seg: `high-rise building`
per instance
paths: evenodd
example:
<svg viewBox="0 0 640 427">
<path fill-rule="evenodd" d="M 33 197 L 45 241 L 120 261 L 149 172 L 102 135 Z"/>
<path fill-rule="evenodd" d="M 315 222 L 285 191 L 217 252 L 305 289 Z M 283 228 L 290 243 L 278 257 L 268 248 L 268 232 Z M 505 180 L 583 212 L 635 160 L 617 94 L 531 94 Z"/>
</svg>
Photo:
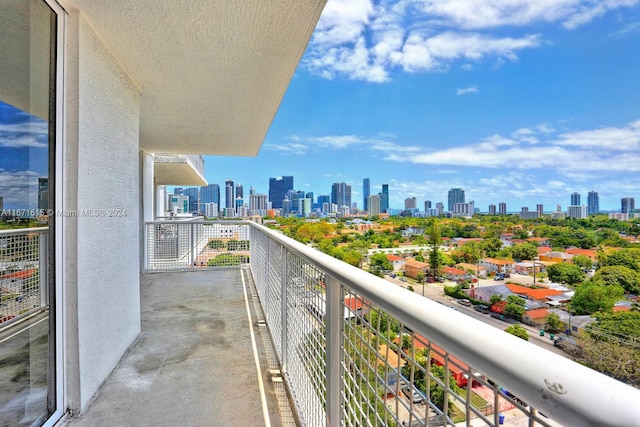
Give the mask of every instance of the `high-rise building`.
<svg viewBox="0 0 640 427">
<path fill-rule="evenodd" d="M 209 203 L 215 203 L 220 207 L 220 188 L 218 184 L 207 184 L 209 185 L 200 187 L 200 203 L 204 204 Z"/>
<path fill-rule="evenodd" d="M 454 188 L 449 190 L 448 195 L 448 212 L 454 212 L 454 206 L 459 203 L 465 203 L 465 194 L 463 189 L 459 188 Z"/>
<path fill-rule="evenodd" d="M 588 200 L 587 207 L 588 215 L 592 215 L 600 213 L 599 212 L 599 197 L 597 192 L 593 191 L 589 191 L 588 194 Z"/>
<path fill-rule="evenodd" d="M 47 210 L 49 206 L 49 185 L 48 178 L 38 178 L 38 210 Z"/>
<path fill-rule="evenodd" d="M 218 203 L 212 202 L 208 202 L 204 204 L 204 212 L 206 217 L 209 218 L 216 218 L 219 216 L 218 207 Z"/>
<path fill-rule="evenodd" d="M 269 178 L 269 201 L 271 202 L 274 209 L 279 209 L 283 208 L 283 201 L 287 192 L 293 189 L 294 183 L 293 176 L 283 176 L 279 178 Z"/>
<path fill-rule="evenodd" d="M 313 201 L 309 198 L 303 197 L 305 198 L 300 198 L 297 200 L 298 204 L 297 211 L 300 216 L 304 218 L 308 217 L 310 215 L 311 211 L 311 201 Z"/>
<path fill-rule="evenodd" d="M 429 211 L 427 210 L 432 209 L 432 202 L 429 200 L 425 200 L 424 204 L 425 210 L 425 211 Z"/>
<path fill-rule="evenodd" d="M 379 194 L 377 195 L 371 195 L 368 197 L 369 215 L 372 216 L 376 216 L 380 214 L 381 212 L 381 198 Z"/>
<path fill-rule="evenodd" d="M 388 213 L 390 208 L 389 201 L 389 185 L 387 184 L 383 184 L 382 187 L 382 191 L 380 194 L 380 211 L 386 213 Z"/>
<path fill-rule="evenodd" d="M 183 190 L 182 196 L 183 195 L 187 196 L 189 201 L 188 208 L 188 212 L 197 212 L 201 209 L 200 200 L 200 196 L 199 187 L 191 187 Z"/>
<path fill-rule="evenodd" d="M 267 194 L 256 194 L 255 192 L 249 196 L 249 209 L 252 214 L 257 214 L 263 216 L 266 214 L 267 206 Z"/>
<path fill-rule="evenodd" d="M 228 209 L 233 209 L 235 200 L 234 193 L 234 183 L 232 180 L 228 180 L 226 181 L 225 182 L 225 207 Z"/>
<path fill-rule="evenodd" d="M 496 205 L 494 204 L 490 204 L 488 209 L 489 215 L 496 215 Z"/>
<path fill-rule="evenodd" d="M 0 214 L 4 209 L 3 202 L 3 198 L 1 195 L 0 197 Z"/>
<path fill-rule="evenodd" d="M 175 195 L 182 195 L 183 193 L 183 188 L 179 187 L 175 187 L 173 193 Z"/>
<path fill-rule="evenodd" d="M 456 203 L 452 212 L 456 216 L 472 217 L 474 215 L 475 211 L 475 206 L 474 201 L 471 201 L 467 203 Z"/>
<path fill-rule="evenodd" d="M 567 217 L 572 218 L 587 218 L 587 206 L 583 205 L 572 205 L 567 207 Z"/>
<path fill-rule="evenodd" d="M 329 212 L 325 210 L 324 204 L 330 204 L 331 200 L 330 195 L 319 195 L 317 198 L 317 203 L 322 212 Z"/>
<path fill-rule="evenodd" d="M 538 214 L 538 217 L 542 217 L 544 212 L 543 204 L 537 204 L 536 206 L 536 210 Z"/>
<path fill-rule="evenodd" d="M 632 211 L 631 210 L 635 209 L 635 201 L 633 197 L 626 197 L 621 199 L 621 213 L 629 213 Z"/>
<path fill-rule="evenodd" d="M 500 202 L 498 206 L 498 214 L 501 215 L 507 215 L 507 207 L 505 202 Z"/>
<path fill-rule="evenodd" d="M 410 198 L 406 198 L 405 201 L 405 210 L 414 209 L 418 208 L 417 207 L 417 201 L 416 197 L 412 197 Z"/>
<path fill-rule="evenodd" d="M 185 213 L 189 212 L 189 197 L 184 194 L 168 194 L 168 208 L 170 213 L 174 214 L 178 214 Z"/>
<path fill-rule="evenodd" d="M 436 208 L 439 216 L 444 214 L 444 204 L 440 202 L 438 202 L 437 204 L 436 202 Z"/>
<path fill-rule="evenodd" d="M 335 203 L 340 207 L 344 206 L 351 207 L 351 186 L 343 182 L 341 183 L 335 183 L 332 185 L 331 198 L 331 203 Z"/>
<path fill-rule="evenodd" d="M 580 194 L 576 192 L 575 192 L 571 194 L 571 202 L 570 204 L 574 206 L 579 206 L 580 204 Z"/>
<path fill-rule="evenodd" d="M 370 195 L 370 179 L 368 178 L 364 178 L 363 181 L 363 207 L 364 211 L 368 211 L 369 209 L 368 203 L 368 199 Z"/>
<path fill-rule="evenodd" d="M 238 183 L 238 184 L 235 185 L 235 198 L 238 199 L 243 199 L 243 185 Z"/>
</svg>

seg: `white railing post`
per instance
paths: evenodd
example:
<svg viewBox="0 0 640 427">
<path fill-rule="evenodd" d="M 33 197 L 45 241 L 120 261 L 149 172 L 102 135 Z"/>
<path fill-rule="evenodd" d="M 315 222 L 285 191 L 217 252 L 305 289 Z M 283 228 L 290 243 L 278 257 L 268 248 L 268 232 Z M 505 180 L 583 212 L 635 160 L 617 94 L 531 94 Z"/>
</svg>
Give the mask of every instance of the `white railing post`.
<svg viewBox="0 0 640 427">
<path fill-rule="evenodd" d="M 283 246 L 281 246 L 281 275 L 280 286 L 281 316 L 281 339 L 282 351 L 281 355 L 282 359 L 282 366 L 283 372 L 287 371 L 288 356 L 287 351 L 288 340 L 287 337 L 287 311 L 288 307 L 287 294 L 287 284 L 288 250 Z"/>
<path fill-rule="evenodd" d="M 186 267 L 189 269 L 193 269 L 195 264 L 196 258 L 196 251 L 197 253 L 196 246 L 197 242 L 196 229 L 196 224 L 192 223 L 188 223 L 189 235 L 189 245 L 188 247 L 189 255 L 188 259 L 190 264 Z"/>
<path fill-rule="evenodd" d="M 49 263 L 48 254 L 48 233 L 44 232 L 39 233 L 38 241 L 39 249 L 38 259 L 39 263 L 39 282 L 40 304 L 41 308 L 47 305 L 48 299 L 48 267 Z"/>
<path fill-rule="evenodd" d="M 329 276 L 325 278 L 326 294 L 326 388 L 327 392 L 326 401 L 326 412 L 327 426 L 337 426 L 341 425 L 342 414 L 341 413 L 341 392 L 342 388 L 341 365 L 341 350 L 342 346 L 341 339 L 342 324 L 344 321 L 344 315 L 342 307 L 342 287 L 339 281 Z"/>
</svg>

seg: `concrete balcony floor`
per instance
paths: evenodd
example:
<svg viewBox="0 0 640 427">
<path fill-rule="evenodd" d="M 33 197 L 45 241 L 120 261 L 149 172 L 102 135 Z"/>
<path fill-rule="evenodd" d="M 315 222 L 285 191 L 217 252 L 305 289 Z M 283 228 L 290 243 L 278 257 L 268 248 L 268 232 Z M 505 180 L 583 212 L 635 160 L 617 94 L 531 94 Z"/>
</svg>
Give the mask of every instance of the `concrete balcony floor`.
<svg viewBox="0 0 640 427">
<path fill-rule="evenodd" d="M 267 329 L 256 325 L 262 315 L 253 291 L 248 269 L 223 269 L 225 270 L 146 274 L 141 279 L 141 303 L 142 331 L 140 337 L 121 361 L 89 407 L 79 417 L 68 420 L 67 425 L 76 427 L 89 426 L 224 426 L 296 425 L 282 384 L 272 381 L 269 369 L 277 368 Z M 250 326 L 254 332 L 260 371 L 256 367 Z M 260 393 L 259 376 L 263 381 L 265 393 Z M 243 286 L 247 289 L 248 305 L 245 301 Z M 247 314 L 247 304 L 250 308 L 251 320 Z"/>
</svg>

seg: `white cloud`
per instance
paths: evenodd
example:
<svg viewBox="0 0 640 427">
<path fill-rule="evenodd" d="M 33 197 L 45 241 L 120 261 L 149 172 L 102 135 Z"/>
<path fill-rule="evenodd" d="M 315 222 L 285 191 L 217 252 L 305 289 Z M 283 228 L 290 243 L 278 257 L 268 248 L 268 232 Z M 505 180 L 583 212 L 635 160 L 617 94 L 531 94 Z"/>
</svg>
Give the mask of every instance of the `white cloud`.
<svg viewBox="0 0 640 427">
<path fill-rule="evenodd" d="M 475 85 L 467 88 L 458 88 L 456 92 L 456 95 L 462 95 L 472 93 L 478 93 L 478 90 L 476 86 Z"/>
<path fill-rule="evenodd" d="M 33 120 L 16 123 L 0 123 L 0 147 L 15 148 L 24 148 L 28 147 L 35 148 L 44 148 L 48 147 L 48 126 L 46 122 L 34 119 Z"/>
<path fill-rule="evenodd" d="M 633 151 L 640 152 L 640 119 L 623 127 L 618 128 L 614 127 L 609 127 L 592 130 L 562 133 L 559 137 L 555 144 L 562 146 L 571 146 L 585 148 L 603 149 L 621 151 Z"/>
<path fill-rule="evenodd" d="M 329 0 L 312 38 L 309 50 L 302 63 L 309 71 L 328 79 L 344 76 L 350 79 L 379 83 L 390 82 L 392 70 L 399 68 L 407 72 L 423 72 L 446 71 L 456 60 L 465 60 L 462 69 L 472 69 L 475 63 L 489 57 L 496 66 L 517 59 L 517 52 L 542 45 L 541 34 L 530 34 L 496 37 L 491 30 L 507 27 L 515 34 L 521 27 L 543 23 L 560 23 L 569 29 L 585 24 L 611 10 L 634 5 L 640 0 L 390 0 Z"/>
</svg>

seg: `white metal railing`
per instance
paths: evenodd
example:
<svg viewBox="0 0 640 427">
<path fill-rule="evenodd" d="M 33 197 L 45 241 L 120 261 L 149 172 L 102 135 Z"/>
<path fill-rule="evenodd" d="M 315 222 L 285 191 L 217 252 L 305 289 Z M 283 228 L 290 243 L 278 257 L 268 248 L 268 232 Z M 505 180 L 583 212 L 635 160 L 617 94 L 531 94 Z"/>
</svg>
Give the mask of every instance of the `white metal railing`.
<svg viewBox="0 0 640 427">
<path fill-rule="evenodd" d="M 147 222 L 147 270 L 171 270 L 223 265 L 239 265 L 249 260 L 250 269 L 289 391 L 302 424 L 308 426 L 410 425 L 415 426 L 452 425 L 568 425 L 640 425 L 640 391 L 560 356 L 349 265 L 255 223 L 240 221 Z M 230 255 L 240 255 L 246 258 L 224 261 Z"/>
<path fill-rule="evenodd" d="M 46 308 L 47 300 L 48 250 L 48 227 L 8 230 L 0 230 L 0 327 L 11 323 L 34 312 Z"/>
<path fill-rule="evenodd" d="M 452 425 L 459 423 L 470 425 L 596 425 L 640 425 L 640 391 L 558 355 L 376 277 L 257 224 L 250 223 L 251 270 L 288 386 L 303 425 Z"/>
<path fill-rule="evenodd" d="M 245 222 L 237 221 L 218 221 L 214 222 L 198 220 L 188 221 L 155 221 L 146 223 L 146 238 L 145 271 L 183 270 L 199 268 L 235 266 L 247 263 L 249 254 L 248 226 Z"/>
</svg>

